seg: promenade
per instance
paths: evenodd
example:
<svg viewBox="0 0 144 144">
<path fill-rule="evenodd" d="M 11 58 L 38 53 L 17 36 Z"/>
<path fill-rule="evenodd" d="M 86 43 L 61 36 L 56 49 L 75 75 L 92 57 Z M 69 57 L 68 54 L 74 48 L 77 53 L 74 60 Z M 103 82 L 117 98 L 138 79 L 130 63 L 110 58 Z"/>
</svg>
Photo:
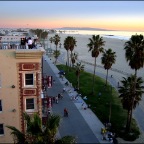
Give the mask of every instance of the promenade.
<svg viewBox="0 0 144 144">
<path fill-rule="evenodd" d="M 58 137 L 62 137 L 68 135 L 75 136 L 77 141 L 77 143 L 109 143 L 109 141 L 106 141 L 102 140 L 101 129 L 101 127 L 104 127 L 102 123 L 100 121 L 90 109 L 88 107 L 85 111 L 82 107 L 82 103 L 84 103 L 84 105 L 86 105 L 82 98 L 80 97 L 79 96 L 78 100 L 72 100 L 71 97 L 73 95 L 77 95 L 77 94 L 72 87 L 68 86 L 67 88 L 66 86 L 66 91 L 63 95 L 63 99 L 59 100 L 58 104 L 54 103 L 52 109 L 52 110 L 54 114 L 58 114 L 61 116 L 61 120 L 60 125 Z M 63 80 L 60 78 L 58 73 L 59 71 L 49 58 L 46 56 L 44 56 L 43 65 L 43 73 L 46 75 L 53 76 L 53 78 L 55 81 L 52 88 L 47 89 L 47 94 L 48 92 L 49 96 L 56 96 L 56 94 L 61 93 L 63 89 L 64 85 L 67 80 L 64 78 Z M 65 107 L 67 108 L 69 113 L 69 117 L 64 117 L 63 115 L 63 111 Z"/>
<path fill-rule="evenodd" d="M 102 140 L 101 129 L 101 127 L 105 127 L 103 125 L 94 113 L 89 109 L 85 110 L 81 108 L 83 107 L 81 106 L 84 101 L 81 98 L 77 101 L 72 101 L 71 98 L 71 94 L 76 95 L 76 94 L 75 90 L 71 93 L 68 92 L 64 93 L 64 97 L 61 101 L 60 99 L 58 104 L 54 104 L 52 109 L 53 113 L 58 114 L 61 116 L 61 121 L 59 131 L 57 137 L 62 137 L 66 135 L 76 136 L 78 144 L 79 143 L 109 143 L 109 141 L 106 141 Z M 62 92 L 63 87 L 65 87 L 64 83 L 68 80 L 64 78 L 63 82 L 59 77 L 59 73 L 58 75 L 59 70 L 57 68 L 53 63 L 51 59 L 46 56 L 44 56 L 43 66 L 43 71 L 45 75 L 53 76 L 53 79 L 55 79 L 55 82 L 52 88 L 46 91 L 52 95 L 48 95 L 50 96 L 54 96 L 61 92 Z M 117 138 L 119 144 L 120 143 L 139 143 L 143 144 L 144 142 L 144 134 L 142 133 L 138 139 L 133 142 L 125 141 L 120 138 Z M 115 89 L 117 89 L 117 83 L 119 79 L 116 79 L 115 73 L 113 72 L 110 73 L 113 74 L 113 78 L 109 77 L 108 76 L 108 80 Z M 69 114 L 70 112 L 69 118 L 63 117 L 63 110 L 65 107 L 68 108 Z M 101 68 L 96 70 L 96 75 L 97 75 L 103 78 L 105 78 L 105 74 L 101 73 Z M 90 67 L 92 66 L 85 65 L 85 70 L 88 72 L 92 73 L 93 71 L 94 70 Z M 73 88 L 67 87 L 66 86 L 66 90 L 72 89 L 73 91 Z M 136 107 L 138 108 L 133 112 L 136 113 L 136 111 L 140 109 L 140 107 Z M 61 59 L 62 61 L 62 57 L 58 59 L 60 60 Z"/>
<path fill-rule="evenodd" d="M 118 54 L 115 66 L 111 67 L 113 68 L 109 70 L 109 73 L 108 80 L 114 89 L 118 90 L 118 82 L 121 86 L 121 83 L 122 77 L 126 77 L 133 73 L 133 69 L 132 71 L 125 60 L 123 47 L 124 41 L 123 41 L 116 39 L 111 39 L 105 38 L 106 42 L 107 40 L 107 46 L 105 47 L 110 47 Z M 78 58 L 85 66 L 85 71 L 92 73 L 93 73 L 93 66 L 92 64 L 93 60 L 91 57 L 91 53 L 88 53 L 88 49 L 86 46 L 86 45 L 88 41 L 87 37 L 90 37 L 88 36 L 84 36 L 84 37 L 80 35 L 73 35 L 71 36 L 75 36 L 77 40 L 77 46 L 74 51 L 74 52 L 78 53 Z M 118 138 L 119 143 L 144 143 L 144 124 L 143 126 L 144 120 L 144 97 L 143 95 L 142 99 L 139 104 L 133 112 L 133 116 L 135 119 L 136 120 L 141 132 L 140 138 L 133 142 L 128 142 L 121 140 L 123 139 Z M 104 79 L 105 79 L 106 75 L 106 70 L 101 66 L 100 61 L 97 61 L 96 74 L 98 76 Z M 58 60 L 60 63 L 65 64 L 67 60 L 67 55 L 66 50 L 62 47 L 60 50 L 61 54 Z M 62 43 L 67 35 L 63 34 L 60 34 L 61 38 L 61 43 Z M 143 69 L 142 69 L 138 71 L 138 75 L 143 77 Z M 55 50 L 55 45 L 53 44 L 49 47 L 53 50 Z M 50 55 L 49 55 L 50 57 L 52 56 Z M 113 77 L 110 76 L 113 75 Z"/>
</svg>

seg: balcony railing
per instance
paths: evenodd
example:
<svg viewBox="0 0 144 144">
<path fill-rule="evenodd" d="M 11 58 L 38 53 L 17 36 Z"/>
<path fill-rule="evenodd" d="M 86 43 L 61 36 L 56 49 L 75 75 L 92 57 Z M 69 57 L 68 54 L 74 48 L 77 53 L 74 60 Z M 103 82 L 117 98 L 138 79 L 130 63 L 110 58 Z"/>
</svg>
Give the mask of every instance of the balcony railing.
<svg viewBox="0 0 144 144">
<path fill-rule="evenodd" d="M 2 42 L 1 44 L 0 42 L 0 50 L 14 49 L 29 49 L 28 46 L 29 45 L 19 45 L 21 44 L 17 42 L 13 43 L 6 43 Z M 36 46 L 35 46 L 31 49 L 38 49 L 43 46 L 39 43 L 37 43 Z"/>
</svg>

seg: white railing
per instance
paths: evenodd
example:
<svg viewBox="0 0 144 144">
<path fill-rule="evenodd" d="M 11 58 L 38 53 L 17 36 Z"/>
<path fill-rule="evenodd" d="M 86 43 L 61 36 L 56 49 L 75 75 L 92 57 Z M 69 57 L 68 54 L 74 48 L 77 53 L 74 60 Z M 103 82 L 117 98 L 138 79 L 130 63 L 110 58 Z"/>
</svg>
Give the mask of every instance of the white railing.
<svg viewBox="0 0 144 144">
<path fill-rule="evenodd" d="M 27 45 L 16 45 L 18 44 L 10 45 L 1 45 L 0 43 L 0 51 L 2 48 L 2 50 L 6 49 L 4 50 L 11 49 L 29 49 Z M 36 45 L 36 46 L 31 49 L 40 49 L 38 48 L 43 47 L 39 44 Z"/>
</svg>

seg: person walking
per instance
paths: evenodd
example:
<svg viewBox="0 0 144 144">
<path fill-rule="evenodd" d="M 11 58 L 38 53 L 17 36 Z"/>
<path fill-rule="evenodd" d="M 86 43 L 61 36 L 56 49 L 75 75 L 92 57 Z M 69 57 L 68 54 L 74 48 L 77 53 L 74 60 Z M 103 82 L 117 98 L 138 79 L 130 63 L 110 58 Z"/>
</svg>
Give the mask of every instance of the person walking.
<svg viewBox="0 0 144 144">
<path fill-rule="evenodd" d="M 65 107 L 64 110 L 64 117 L 68 117 L 68 111 Z"/>
<path fill-rule="evenodd" d="M 63 94 L 66 90 L 66 89 L 64 86 L 63 90 Z"/>
<path fill-rule="evenodd" d="M 56 104 L 58 104 L 58 96 L 56 96 L 55 99 Z"/>
</svg>

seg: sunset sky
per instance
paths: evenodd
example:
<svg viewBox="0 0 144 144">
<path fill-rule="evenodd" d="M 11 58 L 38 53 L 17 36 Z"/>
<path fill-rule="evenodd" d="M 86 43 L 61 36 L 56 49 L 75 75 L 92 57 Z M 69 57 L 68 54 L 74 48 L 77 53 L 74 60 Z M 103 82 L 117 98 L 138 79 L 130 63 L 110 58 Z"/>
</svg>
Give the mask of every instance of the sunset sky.
<svg viewBox="0 0 144 144">
<path fill-rule="evenodd" d="M 17 27 L 24 28 L 22 27 L 35 28 L 50 28 L 71 27 L 84 27 L 101 28 L 113 30 L 121 30 L 140 31 L 144 31 L 144 1 L 40 1 L 0 1 L 0 27 L 11 27 L 9 28 Z"/>
</svg>

